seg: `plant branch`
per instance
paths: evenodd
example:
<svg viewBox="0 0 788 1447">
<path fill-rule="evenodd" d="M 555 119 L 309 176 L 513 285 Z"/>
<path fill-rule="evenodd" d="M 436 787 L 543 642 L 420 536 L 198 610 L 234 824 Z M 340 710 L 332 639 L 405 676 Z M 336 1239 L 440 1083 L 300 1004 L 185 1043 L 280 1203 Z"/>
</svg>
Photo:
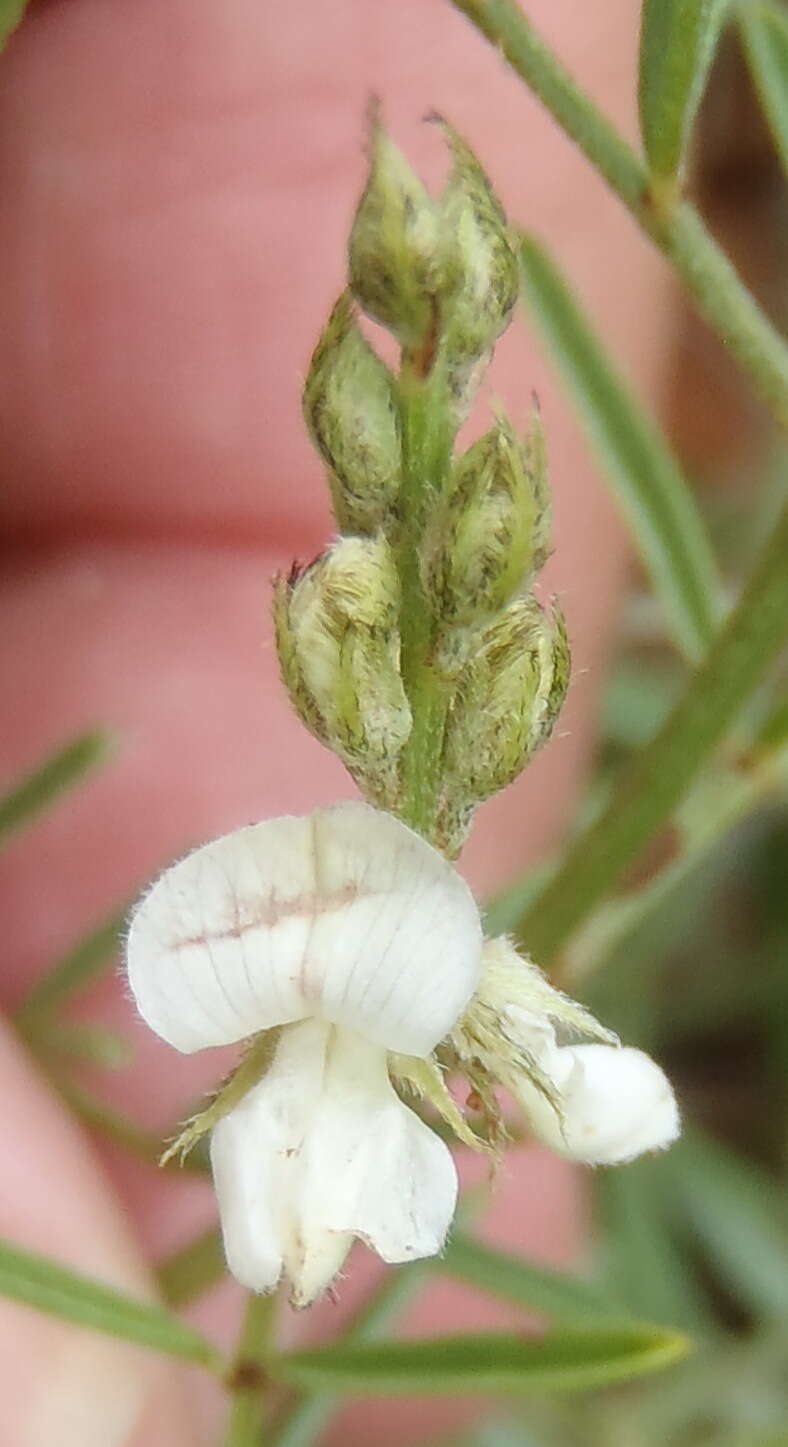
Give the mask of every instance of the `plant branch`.
<svg viewBox="0 0 788 1447">
<path fill-rule="evenodd" d="M 227 1386 L 233 1398 L 225 1447 L 260 1447 L 263 1440 L 263 1418 L 268 1379 L 265 1363 L 271 1347 L 276 1323 L 277 1292 L 263 1296 L 250 1292 L 235 1358 L 227 1378 Z"/>
<path fill-rule="evenodd" d="M 559 868 L 526 911 L 516 931 L 520 940 L 542 963 L 552 959 L 615 884 L 660 827 L 670 817 L 688 786 L 733 722 L 788 639 L 788 508 L 786 504 L 756 569 L 703 666 L 694 674 L 688 689 L 654 739 L 627 768 L 604 811 L 569 847 Z"/>
<path fill-rule="evenodd" d="M 433 667 L 434 621 L 419 575 L 419 553 L 426 513 L 443 489 L 451 462 L 453 435 L 445 370 L 440 358 L 424 378 L 406 357 L 399 378 L 402 445 L 401 530 L 397 552 L 401 591 L 400 629 L 402 678 L 412 711 L 412 730 L 402 757 L 402 796 L 398 812 L 410 826 L 432 842 L 441 778 L 442 749 L 449 698 L 447 688 Z"/>
<path fill-rule="evenodd" d="M 717 332 L 779 422 L 788 428 L 788 346 L 742 283 L 732 265 L 706 229 L 696 209 L 653 185 L 646 167 L 538 36 L 532 25 L 513 0 L 451 0 L 454 5 L 485 35 L 544 104 L 568 136 L 574 141 L 630 211 L 635 220 L 672 263 L 708 323 Z"/>
</svg>

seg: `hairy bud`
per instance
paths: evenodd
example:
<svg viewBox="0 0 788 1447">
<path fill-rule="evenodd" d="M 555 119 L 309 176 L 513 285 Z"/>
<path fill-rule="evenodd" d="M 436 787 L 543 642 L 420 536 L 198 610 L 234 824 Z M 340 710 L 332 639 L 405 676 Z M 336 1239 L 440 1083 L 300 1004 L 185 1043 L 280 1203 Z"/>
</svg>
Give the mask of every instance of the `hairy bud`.
<svg viewBox="0 0 788 1447">
<path fill-rule="evenodd" d="M 356 322 L 350 297 L 345 294 L 338 300 L 313 356 L 303 394 L 303 412 L 312 438 L 327 467 L 335 518 L 341 531 L 366 535 L 374 534 L 385 525 L 395 505 L 399 483 L 400 457 L 399 421 L 392 374 L 365 339 Z"/>
<path fill-rule="evenodd" d="M 339 541 L 302 572 L 293 572 L 287 580 L 277 579 L 274 602 L 276 637 L 282 674 L 293 704 L 306 726 L 336 753 L 371 798 L 385 803 L 391 795 L 398 758 L 411 726 L 411 715 L 399 673 L 398 584 L 390 549 L 384 539 L 348 538 Z"/>
<path fill-rule="evenodd" d="M 452 127 L 440 121 L 453 152 L 454 166 L 441 202 L 441 272 L 445 293 L 443 325 L 451 386 L 460 409 L 464 412 L 472 397 L 479 374 L 483 372 L 495 342 L 508 325 L 519 290 L 519 269 L 517 256 L 504 212 L 476 156 Z"/>
<path fill-rule="evenodd" d="M 506 419 L 502 419 L 459 459 L 427 530 L 422 551 L 422 583 L 438 617 L 446 623 L 462 626 L 478 622 L 502 610 L 528 578 L 543 555 L 546 499 L 544 486 L 536 485 L 528 456 Z"/>
<path fill-rule="evenodd" d="M 562 614 L 548 615 L 531 596 L 513 603 L 481 632 L 477 647 L 460 674 L 447 725 L 445 748 L 445 781 L 441 837 L 452 854 L 460 849 L 474 806 L 513 782 L 535 752 L 549 738 L 565 695 L 569 674 L 569 649 Z"/>
<path fill-rule="evenodd" d="M 349 244 L 349 271 L 351 290 L 367 314 L 390 329 L 405 348 L 421 347 L 434 325 L 435 267 L 438 232 L 438 211 L 425 188 L 373 113 L 370 135 L 370 173 L 355 216 Z"/>
<path fill-rule="evenodd" d="M 349 246 L 351 291 L 367 313 L 390 329 L 405 349 L 415 355 L 425 375 L 440 353 L 457 413 L 464 411 L 497 339 L 507 325 L 517 295 L 519 279 L 517 256 L 503 211 L 476 157 L 453 129 L 437 117 L 451 146 L 455 164 L 441 201 L 435 202 L 383 129 L 376 114 L 372 118 L 369 177 L 356 214 Z"/>
</svg>

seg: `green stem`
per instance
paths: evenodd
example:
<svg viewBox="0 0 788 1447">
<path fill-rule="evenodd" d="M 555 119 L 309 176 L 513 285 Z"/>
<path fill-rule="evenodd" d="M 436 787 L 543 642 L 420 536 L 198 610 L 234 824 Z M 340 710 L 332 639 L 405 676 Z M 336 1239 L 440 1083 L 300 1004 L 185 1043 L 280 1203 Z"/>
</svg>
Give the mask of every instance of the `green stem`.
<svg viewBox="0 0 788 1447">
<path fill-rule="evenodd" d="M 225 1447 L 262 1447 L 264 1410 L 268 1379 L 265 1364 L 270 1351 L 275 1330 L 277 1294 L 261 1295 L 250 1293 L 235 1358 L 227 1379 L 227 1386 L 233 1397 Z"/>
<path fill-rule="evenodd" d="M 450 693 L 433 666 L 434 619 L 419 576 L 419 551 L 428 510 L 443 489 L 451 463 L 453 430 L 444 366 L 439 359 L 425 378 L 407 358 L 403 362 L 399 385 L 402 440 L 401 529 L 396 552 L 401 590 L 400 634 L 402 678 L 412 711 L 412 731 L 402 754 L 402 795 L 398 811 L 407 823 L 429 840 L 433 838 L 441 780 L 442 748 Z"/>
<path fill-rule="evenodd" d="M 678 815 L 682 826 L 680 851 L 676 858 L 660 870 L 653 880 L 630 895 L 612 899 L 607 905 L 596 911 L 577 935 L 568 950 L 560 981 L 563 987 L 576 991 L 580 980 L 603 967 L 622 952 L 642 929 L 650 917 L 663 907 L 671 895 L 709 856 L 716 846 L 773 794 L 782 794 L 788 782 L 788 747 L 757 758 L 744 775 L 733 775 L 730 771 L 715 781 L 710 798 L 707 790 L 691 795 Z"/>
<path fill-rule="evenodd" d="M 379 1286 L 355 1314 L 349 1327 L 340 1337 L 343 1342 L 373 1340 L 381 1336 L 412 1303 L 424 1285 L 428 1274 L 426 1268 L 413 1265 L 388 1272 Z M 341 1404 L 341 1399 L 322 1394 L 314 1396 L 296 1396 L 285 1403 L 266 1438 L 267 1447 L 311 1447 Z"/>
<path fill-rule="evenodd" d="M 668 820 L 692 780 L 735 719 L 768 668 L 785 645 L 788 631 L 788 507 L 787 503 L 752 578 L 702 667 L 695 673 L 687 691 L 656 736 L 627 769 L 602 814 L 571 844 L 559 868 L 523 915 L 516 934 L 541 963 L 550 960 L 621 877 L 662 824 Z"/>
<path fill-rule="evenodd" d="M 705 318 L 723 340 L 779 422 L 788 428 L 788 346 L 742 283 L 728 259 L 706 229 L 696 209 L 670 194 L 657 193 L 645 166 L 542 41 L 514 0 L 451 0 L 503 55 L 613 189 L 651 240 L 667 255 Z"/>
</svg>

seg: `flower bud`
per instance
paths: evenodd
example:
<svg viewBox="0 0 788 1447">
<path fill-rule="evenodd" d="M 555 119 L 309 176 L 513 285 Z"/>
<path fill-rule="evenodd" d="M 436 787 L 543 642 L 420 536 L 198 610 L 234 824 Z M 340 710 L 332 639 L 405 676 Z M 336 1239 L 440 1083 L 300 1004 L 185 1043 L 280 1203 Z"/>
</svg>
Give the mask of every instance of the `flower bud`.
<svg viewBox="0 0 788 1447">
<path fill-rule="evenodd" d="M 474 806 L 513 782 L 533 754 L 549 737 L 567 686 L 569 667 L 568 645 L 561 615 L 550 618 L 532 596 L 513 603 L 481 632 L 477 648 L 461 672 L 448 719 L 444 754 L 446 779 L 440 837 L 450 854 L 459 851 Z"/>
<path fill-rule="evenodd" d="M 349 245 L 349 275 L 352 292 L 367 314 L 387 327 L 406 348 L 415 349 L 423 344 L 434 326 L 436 281 L 435 272 L 438 226 L 438 210 L 414 172 L 373 113 L 370 137 L 370 173 L 354 219 Z"/>
<path fill-rule="evenodd" d="M 334 514 L 340 531 L 372 535 L 385 524 L 395 503 L 399 484 L 400 460 L 399 422 L 391 373 L 366 340 L 355 321 L 351 299 L 345 293 L 336 304 L 312 359 L 303 394 L 303 413 L 312 438 L 328 470 Z"/>
<path fill-rule="evenodd" d="M 484 370 L 494 344 L 509 322 L 519 289 L 519 269 L 517 256 L 504 212 L 477 158 L 453 128 L 441 120 L 442 127 L 453 152 L 454 166 L 441 202 L 441 275 L 445 292 L 442 327 L 444 335 L 452 389 L 461 412 L 467 409 L 480 373 Z"/>
<path fill-rule="evenodd" d="M 303 572 L 293 572 L 287 580 L 276 580 L 274 610 L 277 645 L 283 677 L 297 712 L 315 736 L 334 750 L 373 800 L 386 801 L 392 787 L 399 753 L 411 729 L 411 715 L 399 673 L 398 582 L 390 550 L 384 538 L 366 539 L 349 537 L 340 540 Z"/>
<path fill-rule="evenodd" d="M 537 490 L 524 451 L 507 420 L 502 419 L 459 459 L 429 526 L 422 551 L 422 585 L 439 619 L 458 626 L 470 625 L 502 610 L 533 571 L 536 551 L 542 556 L 545 502 L 543 489 Z"/>
<path fill-rule="evenodd" d="M 420 370 L 427 374 L 440 350 L 457 412 L 465 411 L 499 335 L 508 323 L 519 286 L 518 259 L 502 208 L 472 151 L 444 121 L 440 121 L 454 155 L 453 171 L 441 200 L 435 203 L 373 114 L 370 145 L 370 174 L 355 217 L 349 245 L 350 285 L 357 300 L 369 315 L 386 326 L 407 350 L 418 357 Z"/>
</svg>

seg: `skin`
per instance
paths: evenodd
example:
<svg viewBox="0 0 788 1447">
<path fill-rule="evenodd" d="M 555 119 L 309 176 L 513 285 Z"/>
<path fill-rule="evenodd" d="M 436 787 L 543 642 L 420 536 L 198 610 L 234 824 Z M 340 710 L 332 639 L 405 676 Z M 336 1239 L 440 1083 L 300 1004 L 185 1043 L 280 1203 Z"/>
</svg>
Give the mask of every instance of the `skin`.
<svg viewBox="0 0 788 1447">
<path fill-rule="evenodd" d="M 0 740 L 0 771 L 10 779 L 81 728 L 101 722 L 121 736 L 114 764 L 17 842 L 3 859 L 4 997 L 9 1009 L 61 950 L 187 847 L 258 817 L 307 809 L 354 793 L 340 766 L 293 721 L 279 685 L 266 610 L 270 574 L 316 552 L 331 533 L 326 490 L 299 417 L 300 389 L 313 342 L 343 281 L 343 242 L 363 180 L 362 115 L 370 91 L 382 95 L 388 126 L 431 182 L 443 174 L 439 140 L 418 118 L 432 107 L 445 112 L 478 150 L 512 216 L 547 237 L 643 392 L 656 388 L 667 327 L 663 272 L 589 170 L 466 22 L 439 0 L 276 5 L 261 0 L 52 0 L 33 9 L 0 62 L 0 411 L 4 448 L 1 676 L 11 681 Z M 483 811 L 462 867 L 482 894 L 557 842 L 577 796 L 592 741 L 592 718 L 625 568 L 625 540 L 542 357 L 520 318 L 499 349 L 492 385 L 520 424 L 536 387 L 549 436 L 556 501 L 556 553 L 544 583 L 562 594 L 575 652 L 575 681 L 557 738 L 524 780 Z M 209 1188 L 161 1176 L 84 1137 L 8 1032 L 0 1037 L 0 1232 L 137 1294 L 151 1291 L 149 1264 L 212 1219 Z M 196 1379 L 146 1354 L 0 1302 L 0 1440 L 24 1447 L 177 1447 L 218 1440 L 219 1402 Z M 528 12 L 605 106 L 630 133 L 638 5 L 629 0 L 593 7 L 534 0 Z M 138 1025 L 116 979 L 93 992 L 86 1013 L 124 1028 L 137 1049 L 134 1067 L 93 1084 L 145 1124 L 166 1132 L 195 1092 L 214 1083 L 223 1061 L 176 1057 Z M 527 1149 L 509 1163 L 487 1230 L 505 1244 L 559 1261 L 579 1250 L 580 1216 L 576 1178 L 564 1165 Z M 406 1443 L 446 1418 L 424 1406 L 365 1410 L 346 1417 L 337 1441 Z M 489 1306 L 445 1283 L 412 1318 L 417 1328 L 501 1321 Z M 370 1283 L 371 1262 L 361 1259 L 336 1308 L 326 1302 L 285 1332 L 322 1337 Z M 229 1286 L 200 1307 L 196 1319 L 230 1342 L 239 1302 Z"/>
</svg>

